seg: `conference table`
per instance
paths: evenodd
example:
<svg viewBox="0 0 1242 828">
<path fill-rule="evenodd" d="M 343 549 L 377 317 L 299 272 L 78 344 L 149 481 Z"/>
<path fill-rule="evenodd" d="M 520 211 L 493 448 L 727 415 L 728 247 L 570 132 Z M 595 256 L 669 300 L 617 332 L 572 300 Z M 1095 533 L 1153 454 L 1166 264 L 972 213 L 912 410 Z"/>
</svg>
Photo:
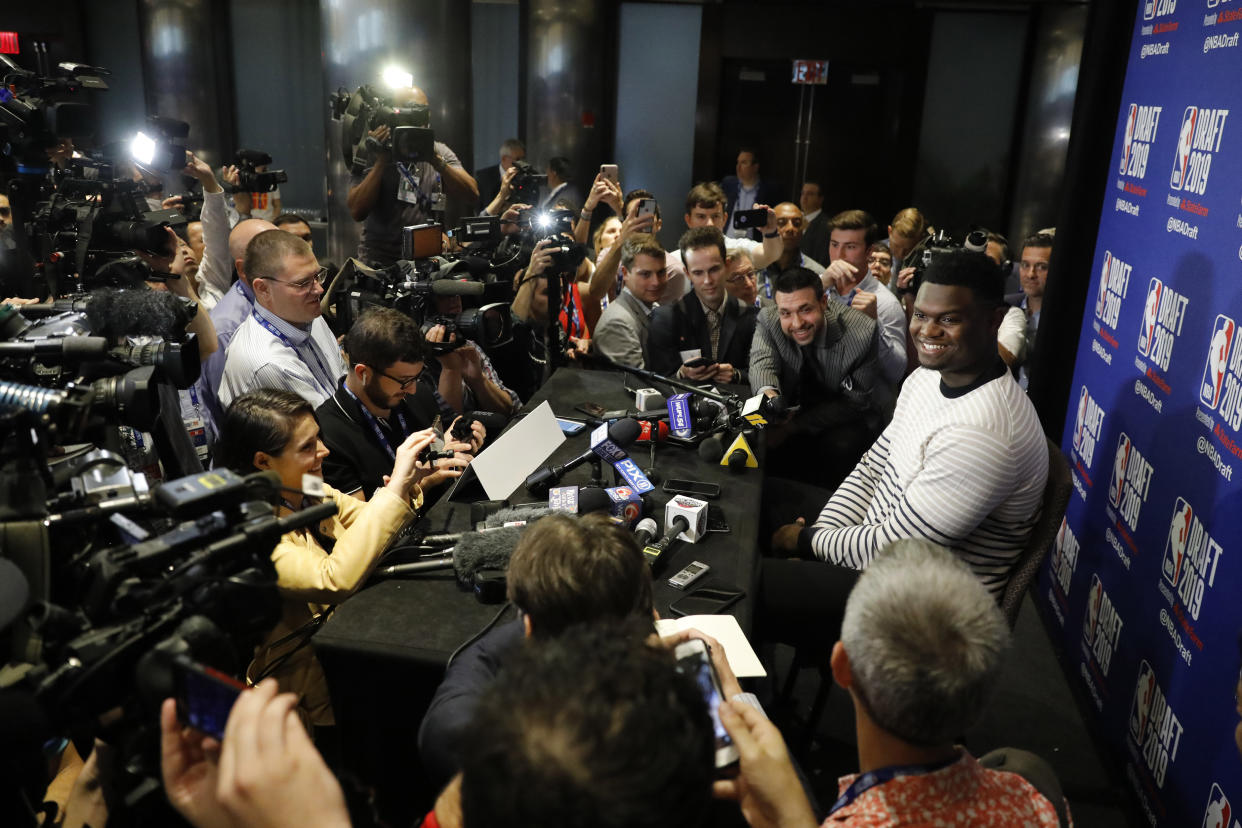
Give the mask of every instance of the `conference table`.
<svg viewBox="0 0 1242 828">
<path fill-rule="evenodd" d="M 346 766 L 370 781 L 387 774 L 409 794 L 411 765 L 416 761 L 416 729 L 452 654 L 492 622 L 502 623 L 516 616 L 511 608 L 498 618 L 502 604 L 483 604 L 459 585 L 452 569 L 376 579 L 338 607 L 312 640 L 331 690 Z M 729 586 L 747 593 L 728 610 L 748 634 L 752 627 L 759 563 L 758 543 L 764 448 L 758 432 L 749 435 L 761 467 L 737 471 L 703 460 L 694 446 L 658 443 L 654 467 L 660 480 L 679 478 L 719 484 L 720 496 L 708 502 L 718 506 L 729 527 L 728 533 L 709 533 L 696 543 L 680 542 L 670 549 L 654 578 L 653 600 L 661 617 L 670 617 L 670 605 L 685 593 L 667 584 L 668 578 L 695 560 L 711 567 L 691 588 Z M 547 401 L 558 417 L 586 420 L 574 406 L 591 401 L 609 409 L 634 409 L 634 380 L 621 373 L 561 368 L 523 408 L 520 417 Z M 470 501 L 443 497 L 423 517 L 430 533 L 470 532 Z M 543 463 L 562 464 L 589 450 L 590 427 L 560 443 Z M 672 496 L 658 482 L 649 497 L 655 505 L 650 513 L 663 531 L 665 505 Z M 558 485 L 588 485 L 592 472 L 589 462 L 567 473 Z M 630 455 L 644 470 L 650 467 L 648 445 L 638 444 L 630 447 Z M 513 504 L 538 501 L 521 487 L 507 496 Z M 414 559 L 399 552 L 385 560 L 383 566 Z M 611 469 L 605 464 L 605 475 L 612 486 Z M 405 766 L 399 775 L 393 765 Z M 743 396 L 746 389 L 732 388 Z"/>
</svg>

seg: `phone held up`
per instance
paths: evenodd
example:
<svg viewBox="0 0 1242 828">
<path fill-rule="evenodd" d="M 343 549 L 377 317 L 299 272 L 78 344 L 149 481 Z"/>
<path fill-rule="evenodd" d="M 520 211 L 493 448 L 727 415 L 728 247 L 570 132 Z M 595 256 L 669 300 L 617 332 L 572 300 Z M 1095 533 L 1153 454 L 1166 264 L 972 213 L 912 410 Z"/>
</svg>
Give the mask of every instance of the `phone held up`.
<svg viewBox="0 0 1242 828">
<path fill-rule="evenodd" d="M 716 767 L 721 768 L 738 761 L 738 750 L 719 719 L 718 708 L 723 698 L 723 694 L 705 642 L 699 639 L 691 639 L 676 646 L 674 653 L 678 670 L 694 679 L 707 704 L 715 735 L 716 747 Z"/>
</svg>

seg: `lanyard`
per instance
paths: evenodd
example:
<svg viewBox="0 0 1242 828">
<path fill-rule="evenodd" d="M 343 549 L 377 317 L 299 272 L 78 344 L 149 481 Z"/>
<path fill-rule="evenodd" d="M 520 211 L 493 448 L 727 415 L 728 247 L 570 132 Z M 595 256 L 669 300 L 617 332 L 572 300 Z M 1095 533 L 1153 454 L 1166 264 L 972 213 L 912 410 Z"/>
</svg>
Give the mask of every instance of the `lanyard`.
<svg viewBox="0 0 1242 828">
<path fill-rule="evenodd" d="M 378 418 L 375 417 L 347 386 L 343 385 L 344 390 L 357 404 L 363 416 L 391 458 L 395 459 L 395 447 L 379 424 Z M 402 439 L 410 433 L 409 426 L 403 413 L 397 409 L 396 415 L 402 430 Z"/>
<path fill-rule="evenodd" d="M 900 777 L 925 774 L 941 770 L 960 760 L 960 755 L 941 762 L 900 766 L 891 766 L 868 772 L 857 777 L 840 797 L 830 810 L 829 815 L 851 804 L 867 790 Z"/>
<path fill-rule="evenodd" d="M 312 336 L 308 336 L 307 342 L 311 355 L 322 373 L 322 377 L 315 374 L 312 368 L 311 373 L 316 385 L 330 397 L 335 393 L 335 379 L 325 366 L 320 357 Z M 261 316 L 257 311 L 252 311 L 252 316 L 256 321 L 301 358 L 302 353 L 285 334 L 278 329 L 269 321 Z M 323 377 L 328 378 L 327 384 L 323 382 Z"/>
</svg>

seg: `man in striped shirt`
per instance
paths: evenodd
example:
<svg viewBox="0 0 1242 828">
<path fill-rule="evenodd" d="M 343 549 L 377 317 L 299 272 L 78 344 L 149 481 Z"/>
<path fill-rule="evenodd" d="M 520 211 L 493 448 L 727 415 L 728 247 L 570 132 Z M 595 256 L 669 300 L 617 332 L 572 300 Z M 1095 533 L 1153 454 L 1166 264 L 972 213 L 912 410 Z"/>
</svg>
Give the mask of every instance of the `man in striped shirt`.
<svg viewBox="0 0 1242 828">
<path fill-rule="evenodd" d="M 824 589 L 846 589 L 880 550 L 899 538 L 922 537 L 955 550 L 996 598 L 1000 596 L 1037 520 L 1048 469 L 1047 446 L 1034 408 L 997 356 L 996 334 L 1005 312 L 1001 277 L 993 263 L 981 253 L 954 251 L 937 256 L 927 270 L 914 304 L 911 332 L 921 365 L 904 383 L 892 421 L 808 527 L 803 518 L 776 531 L 771 541 L 774 553 L 814 557 L 833 565 L 822 576 L 834 582 Z M 797 566 L 798 562 L 770 561 L 774 585 L 794 577 L 812 591 L 815 564 Z"/>
<path fill-rule="evenodd" d="M 327 323 L 321 317 L 324 273 L 307 243 L 287 231 L 275 229 L 262 232 L 247 245 L 245 267 L 256 300 L 252 312 L 238 328 L 229 344 L 219 394 L 221 405 L 226 408 L 234 398 L 257 388 L 279 388 L 297 393 L 317 407 L 334 394 L 345 369 L 340 350 Z"/>
</svg>

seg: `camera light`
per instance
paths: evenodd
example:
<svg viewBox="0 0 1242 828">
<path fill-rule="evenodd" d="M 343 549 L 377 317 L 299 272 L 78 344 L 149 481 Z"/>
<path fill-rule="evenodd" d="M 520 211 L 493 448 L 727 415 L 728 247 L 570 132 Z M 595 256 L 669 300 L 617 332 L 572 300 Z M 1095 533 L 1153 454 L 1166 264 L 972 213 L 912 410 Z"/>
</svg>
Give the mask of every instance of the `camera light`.
<svg viewBox="0 0 1242 828">
<path fill-rule="evenodd" d="M 154 161 L 156 150 L 156 141 L 142 132 L 138 132 L 132 141 L 130 149 L 132 158 L 139 163 L 145 165 L 151 165 Z"/>
<path fill-rule="evenodd" d="M 413 86 L 413 78 L 412 74 L 397 66 L 388 66 L 382 72 L 382 79 L 385 85 L 392 89 L 401 89 Z"/>
<path fill-rule="evenodd" d="M 549 215 L 545 213 L 541 213 L 536 216 L 535 221 L 537 227 L 541 230 L 546 230 L 552 226 L 552 221 Z"/>
</svg>

